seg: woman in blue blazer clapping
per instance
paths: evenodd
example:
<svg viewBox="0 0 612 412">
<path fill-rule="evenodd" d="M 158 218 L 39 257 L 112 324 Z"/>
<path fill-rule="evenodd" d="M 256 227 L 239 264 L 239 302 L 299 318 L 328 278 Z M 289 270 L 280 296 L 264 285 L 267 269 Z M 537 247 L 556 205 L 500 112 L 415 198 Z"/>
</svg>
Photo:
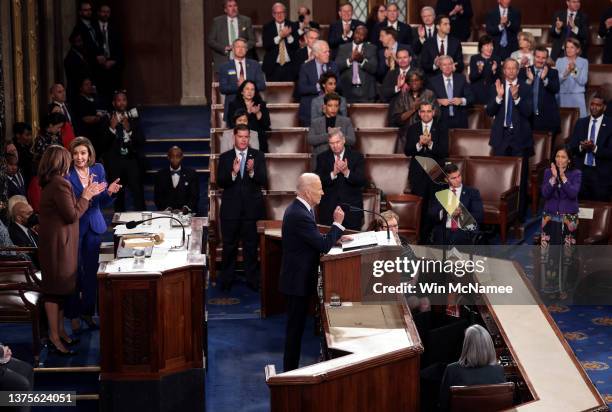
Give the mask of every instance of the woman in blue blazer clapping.
<svg viewBox="0 0 612 412">
<path fill-rule="evenodd" d="M 81 327 L 80 320 L 85 321 L 90 329 L 95 329 L 99 326 L 92 319 L 95 310 L 97 287 L 97 275 L 99 255 L 102 236 L 108 229 L 102 213 L 102 208 L 107 207 L 113 202 L 113 195 L 121 189 L 118 178 L 108 186 L 106 190 L 91 199 L 89 207 L 79 220 L 79 259 L 77 285 L 76 291 L 66 304 L 65 317 L 70 318 L 73 332 L 79 332 Z M 77 198 L 90 182 L 101 182 L 106 183 L 104 166 L 95 162 L 95 151 L 90 140 L 84 137 L 78 137 L 71 142 L 70 149 L 73 159 L 68 178 Z"/>
</svg>

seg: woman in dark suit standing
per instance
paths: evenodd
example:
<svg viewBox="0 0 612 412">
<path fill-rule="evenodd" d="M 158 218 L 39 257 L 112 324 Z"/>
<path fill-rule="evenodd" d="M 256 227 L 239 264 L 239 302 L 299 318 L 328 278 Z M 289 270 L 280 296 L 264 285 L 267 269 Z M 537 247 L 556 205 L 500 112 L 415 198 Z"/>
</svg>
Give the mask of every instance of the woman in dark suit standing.
<svg viewBox="0 0 612 412">
<path fill-rule="evenodd" d="M 114 200 L 112 196 L 120 190 L 119 177 L 107 187 L 108 188 L 99 195 L 92 198 L 89 207 L 81 217 L 79 225 L 79 255 L 77 288 L 66 304 L 65 316 L 70 319 L 73 333 L 80 332 L 80 318 L 84 321 L 90 329 L 96 329 L 97 325 L 92 318 L 95 310 L 97 283 L 96 276 L 102 235 L 106 232 L 107 226 L 102 213 L 101 208 L 110 206 Z M 78 137 L 70 143 L 70 151 L 72 155 L 72 165 L 69 172 L 69 179 L 75 196 L 80 196 L 88 185 L 91 178 L 95 183 L 106 184 L 104 167 L 96 161 L 96 153 L 90 140 L 84 137 Z"/>
<path fill-rule="evenodd" d="M 245 80 L 238 89 L 236 99 L 228 106 L 228 127 L 232 128 L 236 127 L 233 121 L 235 111 L 239 109 L 244 109 L 248 117 L 248 128 L 258 132 L 260 150 L 265 153 L 268 153 L 267 134 L 271 127 L 270 115 L 265 102 L 261 97 L 254 82 L 250 80 Z"/>
<path fill-rule="evenodd" d="M 76 342 L 67 335 L 63 325 L 63 306 L 66 298 L 75 291 L 78 257 L 79 219 L 88 208 L 91 199 L 106 189 L 106 183 L 94 183 L 92 179 L 77 200 L 74 194 L 71 185 L 66 178 L 69 172 L 71 157 L 67 149 L 54 144 L 46 149 L 39 164 L 38 175 L 42 191 L 39 218 L 39 242 L 41 246 L 39 256 L 42 278 L 42 287 L 49 326 L 49 348 L 63 355 L 74 355 L 74 351 L 68 349 L 64 346 Z"/>
<path fill-rule="evenodd" d="M 487 105 L 491 88 L 495 81 L 499 76 L 501 68 L 500 59 L 493 54 L 494 50 L 494 46 L 493 39 L 488 35 L 484 35 L 479 39 L 478 46 L 478 54 L 471 56 L 469 67 L 469 78 L 472 90 L 475 97 L 474 103 Z"/>
<path fill-rule="evenodd" d="M 503 367 L 498 363 L 494 346 L 489 332 L 481 326 L 476 324 L 466 329 L 462 351 L 458 362 L 452 363 L 447 366 L 442 379 L 439 398 L 441 411 L 445 411 L 449 410 L 450 400 L 450 386 L 462 386 L 496 384 L 506 382 Z"/>
</svg>

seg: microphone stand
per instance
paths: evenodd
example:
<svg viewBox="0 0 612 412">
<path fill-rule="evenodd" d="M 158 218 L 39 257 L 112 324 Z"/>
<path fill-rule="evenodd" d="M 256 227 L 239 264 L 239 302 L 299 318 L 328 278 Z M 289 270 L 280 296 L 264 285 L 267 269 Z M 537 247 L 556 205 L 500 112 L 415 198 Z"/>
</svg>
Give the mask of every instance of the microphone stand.
<svg viewBox="0 0 612 412">
<path fill-rule="evenodd" d="M 185 228 L 182 222 L 178 219 L 172 216 L 159 216 L 150 218 L 136 221 L 130 221 L 126 223 L 126 229 L 132 229 L 141 224 L 150 221 L 160 219 L 169 219 L 178 222 L 182 229 L 182 238 L 180 246 L 173 246 L 169 249 L 174 250 L 178 250 L 182 249 L 185 245 Z"/>
<path fill-rule="evenodd" d="M 391 238 L 390 235 L 390 229 L 387 221 L 381 214 L 374 211 L 364 209 L 351 205 L 347 203 L 340 203 L 341 206 L 344 206 L 349 208 L 349 212 L 365 212 L 373 214 L 379 217 L 385 222 L 387 234 L 387 239 L 389 242 Z"/>
</svg>

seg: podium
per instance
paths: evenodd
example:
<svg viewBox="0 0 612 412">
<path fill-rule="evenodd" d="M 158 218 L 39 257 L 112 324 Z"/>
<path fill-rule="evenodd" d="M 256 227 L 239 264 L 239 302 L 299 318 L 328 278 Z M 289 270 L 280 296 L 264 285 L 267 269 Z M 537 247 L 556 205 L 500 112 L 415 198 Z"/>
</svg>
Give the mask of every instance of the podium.
<svg viewBox="0 0 612 412">
<path fill-rule="evenodd" d="M 100 402 L 102 410 L 123 411 L 201 411 L 204 403 L 203 329 L 204 325 L 204 257 L 195 257 L 186 250 L 165 250 L 164 243 L 172 244 L 182 237 L 182 229 L 171 226 L 169 221 L 160 219 L 143 229 L 164 232 L 165 238 L 163 245 L 155 246 L 151 258 L 146 258 L 144 265 L 135 265 L 132 258 L 116 259 L 101 264 L 98 273 L 101 361 L 101 391 Z"/>
<path fill-rule="evenodd" d="M 400 246 L 379 246 L 342 253 L 335 248 L 321 259 L 321 266 L 323 285 L 323 301 L 321 307 L 321 317 L 328 360 L 291 371 L 277 374 L 274 365 L 266 366 L 266 382 L 271 390 L 271 411 L 315 411 L 396 410 L 414 411 L 419 409 L 419 377 L 420 355 L 423 351 L 422 344 L 403 296 L 393 303 L 362 303 L 362 264 L 373 259 L 389 259 L 400 254 Z M 331 306 L 332 295 L 339 296 L 342 302 L 341 306 Z"/>
</svg>

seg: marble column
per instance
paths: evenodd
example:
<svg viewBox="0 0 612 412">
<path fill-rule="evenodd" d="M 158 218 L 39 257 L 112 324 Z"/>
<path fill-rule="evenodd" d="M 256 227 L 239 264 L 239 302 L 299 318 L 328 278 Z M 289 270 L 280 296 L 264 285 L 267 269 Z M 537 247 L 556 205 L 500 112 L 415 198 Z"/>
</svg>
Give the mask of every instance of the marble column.
<svg viewBox="0 0 612 412">
<path fill-rule="evenodd" d="M 181 76 L 182 86 L 181 105 L 204 105 L 207 101 L 205 95 L 204 46 L 204 9 L 203 0 L 180 0 L 181 54 Z"/>
</svg>

